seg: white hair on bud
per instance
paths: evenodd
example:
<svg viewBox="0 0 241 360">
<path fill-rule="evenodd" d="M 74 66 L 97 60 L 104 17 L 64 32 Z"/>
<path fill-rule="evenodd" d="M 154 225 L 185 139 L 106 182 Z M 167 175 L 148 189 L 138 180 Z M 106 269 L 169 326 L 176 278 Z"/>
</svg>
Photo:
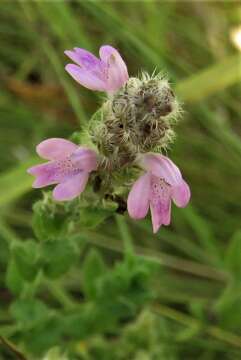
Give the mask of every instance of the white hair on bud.
<svg viewBox="0 0 241 360">
<path fill-rule="evenodd" d="M 181 107 L 176 97 L 171 89 L 167 75 L 163 72 L 156 73 L 156 68 L 151 75 L 144 71 L 141 73 L 139 78 L 131 77 L 122 88 L 106 100 L 102 107 L 97 119 L 93 119 L 90 124 L 89 131 L 94 143 L 105 160 L 102 165 L 105 170 L 112 170 L 120 171 L 122 167 L 132 166 L 138 153 L 165 151 L 173 140 L 175 134 L 172 128 L 174 124 L 178 121 L 182 112 Z"/>
</svg>

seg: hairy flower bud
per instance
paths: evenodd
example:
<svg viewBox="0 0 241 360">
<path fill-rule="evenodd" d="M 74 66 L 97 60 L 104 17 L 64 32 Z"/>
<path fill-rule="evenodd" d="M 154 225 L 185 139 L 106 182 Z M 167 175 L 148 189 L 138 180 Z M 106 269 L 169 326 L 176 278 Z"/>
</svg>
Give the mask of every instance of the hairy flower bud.
<svg viewBox="0 0 241 360">
<path fill-rule="evenodd" d="M 143 153 L 151 151 L 159 151 L 167 147 L 174 137 L 174 133 L 172 127 L 176 121 L 180 112 L 180 106 L 166 78 L 161 74 L 151 77 L 147 73 L 143 73 L 141 79 L 135 78 L 130 78 L 123 87 L 106 101 L 103 106 L 100 114 L 98 114 L 98 120 L 91 123 L 90 130 L 93 140 L 99 150 L 104 156 L 108 165 L 111 169 L 132 163 L 135 159 L 137 153 Z"/>
</svg>

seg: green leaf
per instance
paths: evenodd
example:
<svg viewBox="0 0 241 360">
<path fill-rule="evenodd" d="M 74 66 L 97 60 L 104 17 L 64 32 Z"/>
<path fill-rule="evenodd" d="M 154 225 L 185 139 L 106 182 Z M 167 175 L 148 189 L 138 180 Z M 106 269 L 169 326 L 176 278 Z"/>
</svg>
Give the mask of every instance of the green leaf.
<svg viewBox="0 0 241 360">
<path fill-rule="evenodd" d="M 121 319 L 135 314 L 138 308 L 149 301 L 153 297 L 153 293 L 150 287 L 150 281 L 152 277 L 154 269 L 156 269 L 156 263 L 155 265 L 137 257 L 133 256 L 134 257 L 129 257 L 123 262 L 118 263 L 113 270 L 105 272 L 105 273 L 99 280 L 97 297 L 96 301 L 101 308 L 102 312 L 107 312 L 112 319 Z"/>
<path fill-rule="evenodd" d="M 94 228 L 100 224 L 104 221 L 109 217 L 113 215 L 113 212 L 103 209 L 95 207 L 84 207 L 86 208 L 81 208 L 80 211 L 79 223 L 81 227 L 90 228 Z"/>
<path fill-rule="evenodd" d="M 8 264 L 5 282 L 6 282 L 6 285 L 10 290 L 13 294 L 18 295 L 20 294 L 24 287 L 24 281 L 22 277 L 20 275 L 19 270 L 14 259 L 10 259 L 9 263 Z"/>
<path fill-rule="evenodd" d="M 50 349 L 44 357 L 43 360 L 68 360 L 67 356 L 61 352 L 60 348 L 56 347 L 55 347 L 51 349 Z"/>
<path fill-rule="evenodd" d="M 50 240 L 42 243 L 41 250 L 41 265 L 46 276 L 52 278 L 57 278 L 66 273 L 70 268 L 76 261 L 78 257 L 78 253 L 79 251 L 73 243 L 69 240 L 65 238 L 55 240 Z"/>
<path fill-rule="evenodd" d="M 46 352 L 50 348 L 55 346 L 61 343 L 61 336 L 63 329 L 62 327 L 63 319 L 62 313 L 58 318 L 55 314 L 49 314 L 48 318 L 45 316 L 43 321 L 36 323 L 34 327 L 30 330 L 26 330 L 22 337 L 26 347 L 32 352 L 39 355 L 39 353 Z"/>
<path fill-rule="evenodd" d="M 62 321 L 64 331 L 64 335 L 81 340 L 88 338 L 97 333 L 103 333 L 114 329 L 113 324 L 113 318 L 115 321 L 116 315 L 111 316 L 108 305 L 106 306 L 101 306 L 96 302 L 87 302 L 76 311 L 72 313 L 67 315 Z"/>
<path fill-rule="evenodd" d="M 21 243 L 17 243 L 13 245 L 12 250 L 13 257 L 19 272 L 24 279 L 30 282 L 34 280 L 36 276 L 39 269 L 38 259 L 39 255 L 39 248 L 37 243 L 31 240 L 28 240 Z"/>
<path fill-rule="evenodd" d="M 89 304 L 85 304 L 84 306 L 81 306 L 80 310 L 73 313 L 69 314 L 63 318 L 62 323 L 64 330 L 65 335 L 75 339 L 82 340 L 89 336 L 93 334 L 91 322 L 88 315 L 90 314 L 90 313 L 88 309 L 90 306 L 92 311 L 93 309 L 93 305 Z M 91 313 L 94 314 L 93 310 Z"/>
<path fill-rule="evenodd" d="M 20 299 L 11 304 L 10 309 L 11 314 L 15 319 L 18 323 L 24 327 L 24 329 L 29 328 L 30 328 L 37 325 L 35 324 L 41 323 L 47 319 L 48 315 L 49 312 L 47 307 L 44 303 L 37 299 Z"/>
<path fill-rule="evenodd" d="M 66 233 L 68 225 L 68 218 L 64 212 L 52 211 L 45 205 L 43 201 L 38 201 L 34 206 L 33 227 L 36 237 L 40 240 L 46 240 L 60 236 L 62 236 Z"/>
<path fill-rule="evenodd" d="M 95 298 L 97 294 L 98 282 L 99 279 L 106 273 L 107 269 L 107 268 L 100 254 L 100 253 L 95 250 L 91 250 L 85 259 L 83 266 L 83 282 L 84 290 L 88 297 L 93 298 Z"/>
</svg>

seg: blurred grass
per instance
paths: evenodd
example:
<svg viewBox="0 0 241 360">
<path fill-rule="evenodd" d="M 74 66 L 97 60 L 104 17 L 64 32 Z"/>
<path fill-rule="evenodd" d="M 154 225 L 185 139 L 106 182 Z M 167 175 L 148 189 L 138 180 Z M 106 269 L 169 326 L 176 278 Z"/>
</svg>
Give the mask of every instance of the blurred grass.
<svg viewBox="0 0 241 360">
<path fill-rule="evenodd" d="M 98 107 L 99 95 L 78 86 L 64 71 L 64 66 L 68 61 L 63 54 L 63 50 L 78 46 L 97 52 L 100 45 L 109 43 L 118 48 L 127 62 L 130 74 L 135 75 L 143 69 L 151 72 L 155 69 L 167 71 L 180 99 L 184 102 L 184 119 L 177 128 L 177 140 L 169 153 L 181 168 L 192 189 L 192 204 L 186 209 L 173 211 L 172 227 L 162 229 L 156 237 L 152 235 L 149 220 L 137 224 L 127 220 L 129 233 L 139 251 L 139 247 L 153 259 L 158 258 L 164 270 L 160 271 L 160 300 L 176 310 L 166 312 L 172 318 L 177 310 L 184 314 L 188 313 L 195 318 L 201 316 L 197 309 L 202 307 L 209 329 L 213 327 L 213 322 L 224 329 L 241 335 L 241 303 L 240 288 L 235 281 L 240 279 L 241 256 L 240 251 L 241 180 L 240 101 L 241 60 L 240 54 L 230 43 L 229 32 L 241 19 L 240 3 L 208 2 L 163 2 L 151 1 L 135 2 L 87 1 L 61 2 L 47 1 L 11 2 L 3 1 L 1 5 L 0 22 L 0 79 L 2 86 L 0 94 L 0 213 L 5 231 L 0 230 L 0 238 L 6 239 L 8 226 L 12 237 L 16 231 L 18 237 L 30 236 L 31 207 L 34 200 L 40 196 L 40 192 L 29 192 L 32 180 L 24 171 L 35 159 L 34 146 L 44 138 L 51 136 L 67 136 L 79 126 L 84 127 L 90 116 Z M 101 228 L 103 239 L 94 232 L 88 233 L 91 242 L 96 245 L 104 243 L 110 257 L 117 249 L 115 244 L 125 237 L 126 227 L 117 222 Z M 217 355 L 229 358 L 226 350 L 208 350 L 212 339 L 206 338 L 200 359 L 214 359 Z M 219 348 L 225 347 L 225 339 L 220 339 Z M 196 344 L 193 352 L 197 354 L 200 347 Z M 233 313 L 237 313 L 237 320 L 233 320 Z M 190 339 L 186 347 L 193 347 Z M 120 236 L 115 233 L 119 225 Z M 208 273 L 208 281 L 202 281 Z M 0 280 L 3 288 L 3 276 Z"/>
</svg>

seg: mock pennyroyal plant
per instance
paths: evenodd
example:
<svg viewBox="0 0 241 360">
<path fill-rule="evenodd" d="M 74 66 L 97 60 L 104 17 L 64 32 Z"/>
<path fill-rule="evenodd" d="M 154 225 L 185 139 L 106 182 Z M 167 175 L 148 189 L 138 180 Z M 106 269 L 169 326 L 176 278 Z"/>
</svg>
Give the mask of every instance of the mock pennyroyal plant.
<svg viewBox="0 0 241 360">
<path fill-rule="evenodd" d="M 177 206 L 182 207 L 186 206 L 190 198 L 190 192 L 189 187 L 183 179 L 180 171 L 170 159 L 160 154 L 163 150 L 167 150 L 174 137 L 173 126 L 177 121 L 181 112 L 180 106 L 173 92 L 167 79 L 163 74 L 149 75 L 143 72 L 140 78 L 129 77 L 126 65 L 118 51 L 109 45 L 100 47 L 100 60 L 85 49 L 76 48 L 64 52 L 78 65 L 68 64 L 65 69 L 80 84 L 90 89 L 105 92 L 106 96 L 100 108 L 92 117 L 84 129 L 74 134 L 75 144 L 65 139 L 49 139 L 44 141 L 37 146 L 37 153 L 50 162 L 29 168 L 29 173 L 37 177 L 32 187 L 42 187 L 53 184 L 57 184 L 53 192 L 54 199 L 59 201 L 72 200 L 83 192 L 88 180 L 90 185 L 83 195 L 78 205 L 86 208 L 90 207 L 99 208 L 106 210 L 111 208 L 123 213 L 128 208 L 129 215 L 135 219 L 141 219 L 146 216 L 150 207 L 152 217 L 153 231 L 157 232 L 161 225 L 168 225 L 170 221 L 172 199 Z"/>
<path fill-rule="evenodd" d="M 44 141 L 39 144 L 36 149 L 37 153 L 43 158 L 49 160 L 49 162 L 31 167 L 28 171 L 29 174 L 36 176 L 36 179 L 33 184 L 33 188 L 40 188 L 54 184 L 58 184 L 53 191 L 53 196 L 55 200 L 60 201 L 71 200 L 79 195 L 84 190 L 88 180 L 90 172 L 96 170 L 97 166 L 97 154 L 92 150 L 84 147 L 80 147 L 73 143 L 67 140 L 59 138 L 52 138 Z"/>
<path fill-rule="evenodd" d="M 171 216 L 171 199 L 179 207 L 185 207 L 188 203 L 190 199 L 190 190 L 188 184 L 183 179 L 180 171 L 176 165 L 171 160 L 165 156 L 150 153 L 145 155 L 140 156 L 139 163 L 142 168 L 146 171 L 133 185 L 128 197 L 128 212 L 131 217 L 135 219 L 143 219 L 147 214 L 150 206 L 153 228 L 153 232 L 156 233 L 159 229 L 161 225 L 169 225 Z"/>
<path fill-rule="evenodd" d="M 70 59 L 74 61 L 77 65 L 71 64 L 66 65 L 65 69 L 76 81 L 85 87 L 92 90 L 103 91 L 111 94 L 115 92 L 125 84 L 129 78 L 127 68 L 125 63 L 116 49 L 108 45 L 106 45 L 101 47 L 99 51 L 100 59 L 99 59 L 94 55 L 86 50 L 81 48 L 75 48 L 72 50 L 66 50 L 65 53 Z"/>
</svg>

